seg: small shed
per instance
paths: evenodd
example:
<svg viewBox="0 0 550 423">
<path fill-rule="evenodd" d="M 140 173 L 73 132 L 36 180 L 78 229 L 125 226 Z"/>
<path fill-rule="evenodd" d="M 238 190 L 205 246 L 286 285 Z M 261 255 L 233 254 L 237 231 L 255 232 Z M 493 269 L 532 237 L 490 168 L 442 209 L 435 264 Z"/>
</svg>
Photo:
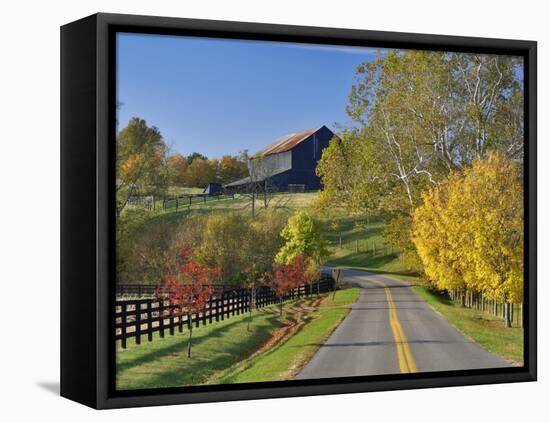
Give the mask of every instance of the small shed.
<svg viewBox="0 0 550 423">
<path fill-rule="evenodd" d="M 219 195 L 223 194 L 223 188 L 221 184 L 217 183 L 209 183 L 204 189 L 202 194 L 207 195 Z"/>
</svg>

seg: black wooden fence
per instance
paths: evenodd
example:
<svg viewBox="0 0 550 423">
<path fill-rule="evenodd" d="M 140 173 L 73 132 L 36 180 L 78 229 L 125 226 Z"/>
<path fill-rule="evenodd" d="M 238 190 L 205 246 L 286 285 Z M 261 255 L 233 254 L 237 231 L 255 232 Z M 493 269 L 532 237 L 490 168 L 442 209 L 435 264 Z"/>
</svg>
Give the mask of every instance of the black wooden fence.
<svg viewBox="0 0 550 423">
<path fill-rule="evenodd" d="M 272 289 L 266 286 L 257 287 L 253 296 L 250 289 L 240 288 L 226 291 L 216 296 L 211 297 L 204 311 L 190 315 L 185 313 L 179 314 L 175 311 L 177 307 L 167 301 L 156 299 L 146 299 L 116 300 L 115 305 L 115 339 L 120 341 L 121 348 L 126 348 L 128 338 L 135 338 L 136 344 L 140 344 L 143 338 L 152 341 L 154 332 L 158 332 L 161 339 L 167 334 L 174 335 L 176 331 L 183 332 L 184 327 L 189 328 L 193 325 L 197 327 L 227 319 L 248 312 L 251 306 L 257 309 L 288 300 L 334 290 L 334 280 L 329 275 L 324 275 L 319 282 L 300 286 L 279 299 Z"/>
</svg>

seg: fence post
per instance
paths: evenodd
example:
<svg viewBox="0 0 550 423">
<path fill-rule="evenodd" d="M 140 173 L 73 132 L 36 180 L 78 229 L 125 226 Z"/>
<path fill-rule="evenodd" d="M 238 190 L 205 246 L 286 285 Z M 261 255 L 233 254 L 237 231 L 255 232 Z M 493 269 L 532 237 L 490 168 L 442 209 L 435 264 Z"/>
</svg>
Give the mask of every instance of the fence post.
<svg viewBox="0 0 550 423">
<path fill-rule="evenodd" d="M 178 316 L 178 332 L 181 333 L 183 332 L 183 312 L 180 307 L 180 310 Z"/>
<path fill-rule="evenodd" d="M 175 204 L 176 212 L 178 212 L 179 200 L 178 202 L 178 197 L 176 194 L 175 199 Z"/>
<path fill-rule="evenodd" d="M 164 301 L 165 300 L 161 299 L 159 301 L 159 309 L 158 307 L 159 313 L 159 334 L 161 338 L 164 338 Z"/>
<path fill-rule="evenodd" d="M 148 341 L 151 342 L 152 340 L 153 332 L 152 311 L 152 307 L 153 301 L 148 301 L 147 304 L 147 321 L 148 321 L 147 325 Z"/>
<path fill-rule="evenodd" d="M 226 318 L 230 318 L 231 308 L 231 302 L 232 292 L 229 292 L 229 295 L 226 297 L 227 307 L 225 307 L 226 309 Z"/>
<path fill-rule="evenodd" d="M 174 334 L 174 325 L 173 306 L 172 304 L 169 304 L 168 308 L 169 312 L 169 332 L 172 337 Z"/>
<path fill-rule="evenodd" d="M 127 303 L 122 303 L 121 308 L 121 346 L 124 350 L 126 347 L 126 333 L 127 313 Z"/>
<path fill-rule="evenodd" d="M 137 301 L 135 306 L 136 308 L 136 315 L 135 320 L 136 318 L 136 324 L 135 328 L 136 332 L 135 341 L 137 345 L 141 344 L 141 302 Z"/>
</svg>

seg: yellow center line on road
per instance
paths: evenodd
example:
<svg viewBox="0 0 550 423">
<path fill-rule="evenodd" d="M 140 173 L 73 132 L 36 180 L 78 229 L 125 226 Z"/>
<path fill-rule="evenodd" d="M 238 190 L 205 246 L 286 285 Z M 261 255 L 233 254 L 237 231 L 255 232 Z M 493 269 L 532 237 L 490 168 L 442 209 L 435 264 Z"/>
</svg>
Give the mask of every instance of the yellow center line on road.
<svg viewBox="0 0 550 423">
<path fill-rule="evenodd" d="M 409 344 L 402 327 L 397 316 L 396 308 L 391 291 L 391 289 L 381 282 L 369 278 L 368 281 L 372 282 L 384 288 L 389 309 L 389 319 L 396 347 L 398 360 L 401 373 L 413 373 L 417 372 L 417 368 L 411 352 Z"/>
<path fill-rule="evenodd" d="M 391 324 L 395 342 L 398 350 L 398 356 L 400 363 L 400 368 L 402 373 L 413 373 L 417 372 L 416 365 L 411 353 L 409 344 L 402 327 L 397 317 L 396 308 L 391 292 L 390 288 L 384 287 L 389 307 L 390 323 Z M 403 355 L 405 363 L 401 365 Z"/>
</svg>

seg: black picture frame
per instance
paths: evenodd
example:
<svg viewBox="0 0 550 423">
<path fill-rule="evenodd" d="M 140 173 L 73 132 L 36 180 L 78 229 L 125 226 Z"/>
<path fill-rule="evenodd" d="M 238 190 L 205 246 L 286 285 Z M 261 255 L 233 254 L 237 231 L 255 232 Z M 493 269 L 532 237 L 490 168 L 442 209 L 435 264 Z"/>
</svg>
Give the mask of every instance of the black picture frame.
<svg viewBox="0 0 550 423">
<path fill-rule="evenodd" d="M 127 15 L 99 13 L 68 24 L 61 28 L 61 395 L 97 409 L 283 397 L 513 382 L 534 381 L 537 377 L 536 194 L 536 124 L 537 42 L 526 41 L 356 30 Z M 397 48 L 507 54 L 523 56 L 525 65 L 525 208 L 525 247 L 524 366 L 510 368 L 310 380 L 131 391 L 114 391 L 114 340 L 109 335 L 113 330 L 114 250 L 114 226 L 115 84 L 115 36 L 116 32 L 202 36 L 222 38 Z"/>
</svg>

